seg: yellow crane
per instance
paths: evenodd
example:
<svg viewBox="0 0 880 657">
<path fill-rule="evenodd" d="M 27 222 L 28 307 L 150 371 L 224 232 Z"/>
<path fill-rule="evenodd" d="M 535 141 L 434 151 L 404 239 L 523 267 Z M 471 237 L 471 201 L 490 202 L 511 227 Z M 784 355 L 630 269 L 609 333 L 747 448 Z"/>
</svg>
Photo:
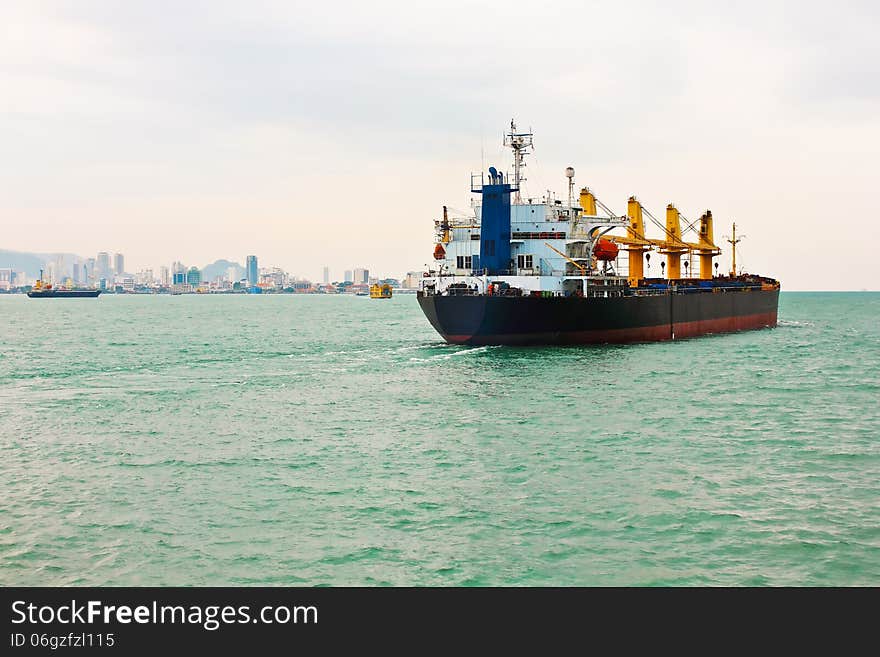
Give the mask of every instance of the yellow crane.
<svg viewBox="0 0 880 657">
<path fill-rule="evenodd" d="M 677 208 L 672 204 L 667 205 L 664 231 L 666 235 L 666 239 L 655 239 L 646 237 L 644 214 L 647 212 L 635 196 L 628 198 L 627 211 L 628 223 L 625 236 L 608 234 L 604 237 L 620 245 L 628 252 L 629 282 L 630 286 L 637 286 L 639 281 L 644 278 L 644 254 L 657 247 L 659 252 L 667 257 L 667 278 L 672 279 L 681 278 L 681 257 L 695 252 L 699 257 L 701 279 L 712 279 L 712 259 L 722 251 L 714 243 L 712 212 L 708 210 L 701 216 L 697 242 L 683 241 L 680 222 L 681 216 Z M 597 199 L 588 188 L 582 188 L 580 202 L 584 215 L 595 216 Z M 647 213 L 659 225 L 652 215 Z"/>
</svg>

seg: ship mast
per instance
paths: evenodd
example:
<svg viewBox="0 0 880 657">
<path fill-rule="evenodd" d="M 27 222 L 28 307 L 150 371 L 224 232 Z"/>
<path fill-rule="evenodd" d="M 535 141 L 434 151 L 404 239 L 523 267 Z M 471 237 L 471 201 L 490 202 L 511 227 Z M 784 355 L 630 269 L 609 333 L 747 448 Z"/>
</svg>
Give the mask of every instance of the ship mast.
<svg viewBox="0 0 880 657">
<path fill-rule="evenodd" d="M 520 205 L 522 201 L 520 190 L 520 182 L 526 180 L 521 171 L 525 166 L 523 158 L 530 153 L 529 149 L 533 148 L 533 133 L 529 132 L 525 133 L 521 133 L 517 132 L 516 124 L 512 118 L 510 125 L 510 132 L 504 135 L 504 146 L 509 147 L 513 150 L 514 156 L 514 187 L 515 193 L 513 202 Z"/>
<path fill-rule="evenodd" d="M 733 221 L 732 228 L 732 236 L 727 240 L 732 246 L 732 266 L 730 274 L 734 278 L 736 275 L 736 244 L 742 241 L 742 236 L 739 238 L 736 237 L 736 225 Z"/>
</svg>

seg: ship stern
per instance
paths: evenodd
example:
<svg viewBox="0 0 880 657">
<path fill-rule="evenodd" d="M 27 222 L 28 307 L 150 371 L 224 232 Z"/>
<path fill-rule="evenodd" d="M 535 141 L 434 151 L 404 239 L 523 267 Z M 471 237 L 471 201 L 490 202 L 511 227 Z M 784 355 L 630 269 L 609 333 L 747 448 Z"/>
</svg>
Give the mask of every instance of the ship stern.
<svg viewBox="0 0 880 657">
<path fill-rule="evenodd" d="M 420 291 L 417 296 L 418 302 L 427 319 L 438 333 L 450 344 L 472 344 L 474 339 L 479 333 L 485 314 L 486 300 L 485 296 L 471 295 L 454 295 L 450 296 L 426 295 Z"/>
</svg>

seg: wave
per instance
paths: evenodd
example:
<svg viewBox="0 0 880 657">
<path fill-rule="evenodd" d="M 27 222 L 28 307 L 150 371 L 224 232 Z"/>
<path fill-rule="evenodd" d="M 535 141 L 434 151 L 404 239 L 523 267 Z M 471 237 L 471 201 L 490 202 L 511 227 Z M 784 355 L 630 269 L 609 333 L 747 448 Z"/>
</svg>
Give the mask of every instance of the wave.
<svg viewBox="0 0 880 657">
<path fill-rule="evenodd" d="M 455 345 L 448 345 L 447 348 L 456 350 L 452 352 L 436 354 L 426 358 L 421 358 L 411 357 L 408 361 L 415 362 L 444 361 L 456 357 L 478 356 L 502 347 L 495 345 L 489 345 L 477 347 L 463 347 Z"/>
</svg>

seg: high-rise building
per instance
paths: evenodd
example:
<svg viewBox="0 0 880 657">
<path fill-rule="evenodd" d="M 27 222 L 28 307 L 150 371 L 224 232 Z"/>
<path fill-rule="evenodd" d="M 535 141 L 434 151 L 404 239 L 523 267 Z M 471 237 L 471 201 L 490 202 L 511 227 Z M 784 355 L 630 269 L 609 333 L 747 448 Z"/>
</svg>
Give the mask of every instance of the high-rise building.
<svg viewBox="0 0 880 657">
<path fill-rule="evenodd" d="M 238 282 L 239 278 L 238 277 L 238 266 L 232 266 L 227 269 L 227 280 L 233 283 Z"/>
<path fill-rule="evenodd" d="M 403 286 L 404 287 L 410 289 L 418 289 L 423 273 L 419 271 L 412 271 L 407 273 Z"/>
<path fill-rule="evenodd" d="M 193 266 L 188 271 L 186 275 L 186 283 L 191 286 L 195 288 L 200 286 L 202 278 L 200 270 L 197 267 Z"/>
<path fill-rule="evenodd" d="M 170 285 L 170 274 L 168 266 L 160 266 L 159 273 L 159 281 L 161 286 L 166 287 Z"/>
<path fill-rule="evenodd" d="M 369 282 L 369 270 L 364 268 L 355 268 L 353 272 L 353 279 L 352 279 L 355 284 L 365 284 Z"/>
<path fill-rule="evenodd" d="M 329 267 L 325 266 L 323 269 L 323 283 L 327 285 L 330 281 Z"/>
<path fill-rule="evenodd" d="M 268 269 L 264 269 L 261 273 L 260 279 L 263 284 L 269 284 L 277 288 L 287 287 L 288 279 L 287 275 L 281 268 L 273 267 Z"/>
<path fill-rule="evenodd" d="M 79 263 L 74 262 L 72 266 L 72 279 L 75 284 L 81 283 L 81 276 L 80 271 L 81 267 Z"/>
<path fill-rule="evenodd" d="M 152 269 L 146 269 L 139 272 L 134 278 L 134 283 L 138 285 L 151 287 L 155 283 Z"/>
<path fill-rule="evenodd" d="M 84 282 L 89 283 L 95 282 L 96 278 L 96 258 L 88 258 L 84 266 L 83 273 L 83 278 Z"/>
<path fill-rule="evenodd" d="M 352 270 L 345 270 L 344 275 L 344 282 L 353 282 L 352 274 Z"/>
<path fill-rule="evenodd" d="M 246 259 L 246 268 L 248 285 L 252 287 L 257 286 L 259 282 L 259 275 L 257 257 L 254 255 L 248 255 Z"/>
<path fill-rule="evenodd" d="M 186 283 L 186 275 L 187 271 L 185 265 L 178 261 L 174 261 L 171 269 L 172 279 L 172 285 L 182 285 Z"/>
<path fill-rule="evenodd" d="M 110 273 L 110 255 L 106 252 L 100 252 L 97 254 L 96 267 L 96 278 L 107 278 Z"/>
<path fill-rule="evenodd" d="M 64 284 L 69 277 L 69 269 L 66 264 L 66 258 L 62 255 L 58 255 L 54 262 L 54 273 L 53 280 L 57 285 Z"/>
<path fill-rule="evenodd" d="M 117 275 L 121 275 L 125 273 L 124 260 L 124 254 L 116 253 L 114 257 L 114 270 Z"/>
</svg>

